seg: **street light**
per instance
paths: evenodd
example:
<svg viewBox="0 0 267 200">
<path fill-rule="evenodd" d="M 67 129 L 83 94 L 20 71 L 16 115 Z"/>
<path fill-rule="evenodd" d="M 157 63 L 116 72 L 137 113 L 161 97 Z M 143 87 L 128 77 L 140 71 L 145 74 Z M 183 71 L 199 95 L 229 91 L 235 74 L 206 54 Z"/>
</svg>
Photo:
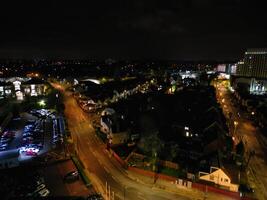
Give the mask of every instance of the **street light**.
<svg viewBox="0 0 267 200">
<path fill-rule="evenodd" d="M 40 107 L 41 106 L 42 107 L 46 105 L 45 101 L 44 100 L 40 100 L 38 103 Z"/>
<path fill-rule="evenodd" d="M 236 128 L 238 124 L 238 122 L 236 121 L 234 121 L 234 135 L 233 133 L 234 137 L 236 133 Z"/>
</svg>

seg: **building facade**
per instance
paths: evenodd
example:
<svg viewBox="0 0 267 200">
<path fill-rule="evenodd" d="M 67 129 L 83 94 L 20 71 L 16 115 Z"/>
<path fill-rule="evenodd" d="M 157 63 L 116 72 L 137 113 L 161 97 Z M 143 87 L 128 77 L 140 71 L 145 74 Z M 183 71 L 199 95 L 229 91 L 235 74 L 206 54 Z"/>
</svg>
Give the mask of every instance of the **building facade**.
<svg viewBox="0 0 267 200">
<path fill-rule="evenodd" d="M 21 78 L 19 77 L 11 77 L 13 78 L 1 79 L 0 82 L 0 99 L 3 98 L 10 97 L 14 97 L 18 100 L 23 100 L 24 96 L 34 96 L 45 95 L 48 87 L 48 84 L 44 81 L 40 79 Z"/>
<path fill-rule="evenodd" d="M 248 49 L 245 53 L 244 58 L 240 61 L 237 64 L 235 73 L 231 73 L 238 78 L 235 80 L 238 82 L 240 78 L 246 78 L 249 83 L 249 91 L 247 91 L 251 94 L 258 95 L 262 95 L 266 94 L 267 90 L 267 49 Z"/>
<path fill-rule="evenodd" d="M 237 66 L 236 75 L 240 76 L 251 77 L 261 79 L 267 79 L 267 49 L 248 49 L 245 53 L 244 58 L 242 61 L 238 62 Z"/>
<path fill-rule="evenodd" d="M 223 188 L 231 191 L 236 192 L 238 191 L 239 185 L 238 183 L 233 181 L 231 176 L 225 172 L 226 171 L 220 168 L 215 167 L 211 167 L 209 173 L 203 172 L 199 172 L 199 179 L 202 180 L 210 182 L 212 182 L 217 185 L 218 185 Z"/>
</svg>

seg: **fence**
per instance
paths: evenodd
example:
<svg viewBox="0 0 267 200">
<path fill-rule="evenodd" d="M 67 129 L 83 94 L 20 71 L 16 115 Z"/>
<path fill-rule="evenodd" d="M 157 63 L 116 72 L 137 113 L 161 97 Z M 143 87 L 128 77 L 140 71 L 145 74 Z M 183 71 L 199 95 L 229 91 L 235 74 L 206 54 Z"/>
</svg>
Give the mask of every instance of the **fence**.
<svg viewBox="0 0 267 200">
<path fill-rule="evenodd" d="M 174 163 L 170 161 L 163 160 L 159 160 L 159 162 L 160 166 L 161 166 L 177 170 L 178 168 L 179 170 L 179 165 L 176 163 Z M 127 161 L 132 157 L 133 157 L 137 158 L 141 160 L 144 160 L 145 156 L 144 155 L 133 152 L 134 153 L 132 153 L 127 157 L 126 161 Z"/>
<path fill-rule="evenodd" d="M 162 180 L 169 181 L 175 183 L 178 187 L 191 188 L 199 190 L 205 192 L 210 192 L 217 193 L 237 199 L 241 199 L 239 192 L 235 192 L 229 191 L 212 186 L 207 185 L 199 183 L 197 183 L 182 179 L 177 179 L 176 177 L 170 176 L 163 174 L 157 173 L 150 171 L 130 166 L 127 166 L 127 162 L 121 159 L 116 153 L 112 151 L 112 154 L 114 157 L 121 165 L 129 170 L 134 172 L 151 178 L 155 177 Z M 178 164 L 167 161 L 162 161 L 163 160 L 160 161 L 162 165 L 171 168 L 176 169 L 180 168 Z M 144 155 L 136 153 L 131 153 L 132 155 L 128 157 L 134 156 L 140 159 L 144 159 L 145 157 Z M 247 200 L 252 200 L 252 198 L 246 197 L 242 197 L 242 199 Z"/>
<path fill-rule="evenodd" d="M 127 169 L 127 165 L 128 166 L 126 162 L 119 157 L 114 151 L 110 149 L 111 152 L 113 157 L 121 164 L 121 166 Z"/>
</svg>

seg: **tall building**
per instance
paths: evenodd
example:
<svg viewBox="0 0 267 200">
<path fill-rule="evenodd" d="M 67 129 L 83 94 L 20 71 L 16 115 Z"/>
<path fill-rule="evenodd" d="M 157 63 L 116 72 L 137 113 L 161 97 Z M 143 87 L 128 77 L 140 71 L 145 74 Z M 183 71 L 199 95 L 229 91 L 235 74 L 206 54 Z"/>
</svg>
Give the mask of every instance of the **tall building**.
<svg viewBox="0 0 267 200">
<path fill-rule="evenodd" d="M 236 75 L 241 76 L 256 78 L 263 79 L 267 79 L 267 49 L 248 49 L 245 53 L 244 58 L 242 61 L 238 62 L 237 66 Z"/>
<path fill-rule="evenodd" d="M 267 49 L 248 49 L 245 53 L 244 58 L 236 64 L 236 72 L 234 75 L 238 77 L 241 77 L 249 83 L 249 91 L 251 94 L 262 95 L 267 93 Z"/>
</svg>

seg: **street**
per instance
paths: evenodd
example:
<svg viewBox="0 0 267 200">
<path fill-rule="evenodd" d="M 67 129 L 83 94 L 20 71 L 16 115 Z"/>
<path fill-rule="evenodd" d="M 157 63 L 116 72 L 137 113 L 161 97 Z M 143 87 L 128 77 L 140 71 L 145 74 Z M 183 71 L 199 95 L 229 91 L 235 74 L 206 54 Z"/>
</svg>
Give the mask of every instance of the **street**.
<svg viewBox="0 0 267 200">
<path fill-rule="evenodd" d="M 159 189 L 152 186 L 154 185 L 139 182 L 129 177 L 128 172 L 119 165 L 109 154 L 105 149 L 105 146 L 95 134 L 92 126 L 90 116 L 83 112 L 70 92 L 66 92 L 58 85 L 56 86 L 64 93 L 65 115 L 68 121 L 69 128 L 72 134 L 73 140 L 76 145 L 76 149 L 81 160 L 85 167 L 85 171 L 92 182 L 95 189 L 106 197 L 106 191 L 110 191 L 111 200 L 114 194 L 115 199 L 140 199 L 144 200 L 149 199 L 171 199 L 169 200 L 178 199 L 184 200 L 195 199 L 204 199 L 202 198 L 211 199 L 234 199 L 213 193 L 204 194 L 203 192 L 191 189 L 186 189 L 174 188 L 171 192 L 171 184 L 169 183 L 170 187 L 166 187 L 166 189 Z"/>
<path fill-rule="evenodd" d="M 237 121 L 236 129 L 234 133 L 235 140 L 243 140 L 245 147 L 247 160 L 251 151 L 255 151 L 255 155 L 251 157 L 248 166 L 247 172 L 248 180 L 251 186 L 255 189 L 255 193 L 258 199 L 267 199 L 267 167 L 265 157 L 266 159 L 266 145 L 264 144 L 264 140 L 263 136 L 258 129 L 248 117 L 250 113 L 248 114 L 243 111 L 237 106 L 235 104 L 232 100 L 234 97 L 226 87 L 222 83 L 217 85 L 219 100 L 223 105 L 224 111 L 227 117 L 227 113 L 232 113 L 232 121 Z"/>
</svg>

